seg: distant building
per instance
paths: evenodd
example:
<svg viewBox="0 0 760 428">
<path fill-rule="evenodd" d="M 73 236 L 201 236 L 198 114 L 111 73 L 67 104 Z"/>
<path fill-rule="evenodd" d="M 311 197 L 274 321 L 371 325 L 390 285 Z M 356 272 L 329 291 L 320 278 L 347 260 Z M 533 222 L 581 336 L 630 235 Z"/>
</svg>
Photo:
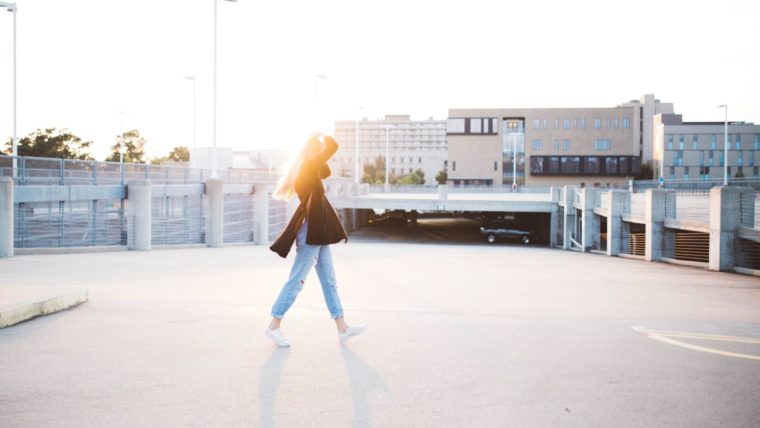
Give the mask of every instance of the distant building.
<svg viewBox="0 0 760 428">
<path fill-rule="evenodd" d="M 661 176 L 667 179 L 686 180 L 705 179 L 722 179 L 724 175 L 724 126 L 725 122 L 682 122 L 682 115 L 672 114 L 661 114 L 654 117 L 655 141 L 654 147 L 655 177 Z M 760 125 L 736 121 L 728 123 L 728 166 L 727 170 L 729 178 L 741 177 L 758 177 L 758 166 L 760 162 Z"/>
<path fill-rule="evenodd" d="M 256 170 L 277 172 L 280 167 L 288 160 L 289 155 L 286 151 L 277 149 L 265 149 L 245 151 L 235 151 L 230 148 L 222 148 L 220 147 L 215 149 L 217 154 L 216 165 L 217 170 L 236 169 L 252 169 Z M 190 150 L 190 160 L 189 164 L 190 168 L 199 168 L 211 170 L 213 165 L 213 154 L 214 148 L 194 148 Z"/>
<path fill-rule="evenodd" d="M 627 180 L 641 172 L 641 164 L 652 160 L 653 118 L 657 112 L 672 112 L 673 104 L 662 103 L 651 94 L 615 107 L 593 108 L 517 108 L 495 109 L 450 109 L 447 127 L 448 153 L 448 182 L 453 185 L 510 185 L 514 180 L 517 184 L 542 186 L 557 185 L 625 186 Z"/>
<path fill-rule="evenodd" d="M 358 130 L 359 162 L 359 180 L 363 177 L 364 165 L 374 163 L 376 158 L 386 158 L 386 140 L 388 145 L 389 168 L 390 176 L 400 177 L 411 173 L 420 168 L 425 174 L 425 184 L 431 185 L 436 184 L 435 177 L 439 172 L 444 170 L 447 155 L 446 120 L 411 120 L 409 115 L 386 115 L 384 119 L 377 120 L 339 121 L 335 122 L 335 136 L 341 150 L 330 160 L 330 166 L 336 176 L 354 177 L 357 136 Z"/>
</svg>

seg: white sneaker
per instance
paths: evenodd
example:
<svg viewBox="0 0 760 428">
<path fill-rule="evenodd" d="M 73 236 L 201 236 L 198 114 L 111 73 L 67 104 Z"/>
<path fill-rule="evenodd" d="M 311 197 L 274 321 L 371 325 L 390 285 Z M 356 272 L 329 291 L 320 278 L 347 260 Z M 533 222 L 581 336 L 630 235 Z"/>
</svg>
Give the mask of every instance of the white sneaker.
<svg viewBox="0 0 760 428">
<path fill-rule="evenodd" d="M 347 341 L 347 340 L 364 332 L 367 328 L 367 324 L 362 324 L 357 326 L 348 326 L 344 333 L 339 333 L 340 343 Z"/>
<path fill-rule="evenodd" d="M 272 330 L 267 328 L 264 335 L 271 339 L 277 346 L 282 347 L 289 347 L 290 345 L 279 328 Z"/>
</svg>

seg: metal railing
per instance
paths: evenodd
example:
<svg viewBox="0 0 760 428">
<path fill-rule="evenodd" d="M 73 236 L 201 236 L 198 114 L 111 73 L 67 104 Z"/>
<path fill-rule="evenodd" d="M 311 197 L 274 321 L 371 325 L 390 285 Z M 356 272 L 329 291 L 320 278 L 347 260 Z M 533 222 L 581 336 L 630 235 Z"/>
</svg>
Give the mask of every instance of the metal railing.
<svg viewBox="0 0 760 428">
<path fill-rule="evenodd" d="M 22 156 L 17 157 L 0 155 L 0 177 L 12 177 L 17 185 L 123 185 L 132 180 L 149 180 L 154 184 L 193 184 L 202 183 L 211 177 L 211 170 L 178 166 L 153 165 L 138 163 L 124 163 L 99 161 L 45 158 Z M 225 169 L 218 171 L 218 176 L 226 183 L 246 183 L 272 181 L 276 178 L 276 174 L 261 171 L 244 169 Z M 12 166 L 16 159 L 16 169 Z"/>
<path fill-rule="evenodd" d="M 707 194 L 712 187 L 723 185 L 723 179 L 700 179 L 688 180 L 678 179 L 674 180 L 666 179 L 661 187 L 658 180 L 640 180 L 634 181 L 633 191 L 640 194 L 648 189 L 656 189 L 660 188 L 673 190 L 679 193 L 698 193 Z M 731 186 L 746 186 L 755 188 L 756 190 L 760 190 L 760 177 L 753 177 L 749 178 L 732 178 L 727 180 L 727 184 Z"/>
</svg>

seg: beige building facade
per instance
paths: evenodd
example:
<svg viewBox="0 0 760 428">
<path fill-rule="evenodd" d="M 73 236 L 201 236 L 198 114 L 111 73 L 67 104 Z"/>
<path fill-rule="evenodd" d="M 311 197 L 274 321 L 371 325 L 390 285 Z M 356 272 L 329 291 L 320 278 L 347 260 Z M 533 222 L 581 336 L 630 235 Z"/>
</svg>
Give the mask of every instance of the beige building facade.
<svg viewBox="0 0 760 428">
<path fill-rule="evenodd" d="M 628 180 L 640 174 L 642 161 L 647 162 L 653 160 L 653 117 L 659 112 L 672 112 L 673 104 L 662 103 L 651 95 L 613 107 L 597 108 L 519 108 L 497 109 L 450 109 L 447 125 L 448 155 L 447 167 L 448 183 L 454 185 L 508 185 L 513 184 L 535 186 L 563 185 L 567 184 L 612 187 L 627 186 Z"/>
<path fill-rule="evenodd" d="M 335 137 L 342 149 L 331 159 L 329 164 L 335 175 L 343 177 L 354 177 L 357 164 L 356 148 L 358 142 L 358 179 L 362 178 L 365 164 L 374 164 L 378 158 L 389 159 L 388 170 L 390 177 L 402 177 L 419 169 L 423 171 L 426 185 L 436 185 L 436 174 L 444 170 L 447 157 L 446 120 L 436 120 L 431 118 L 426 120 L 412 120 L 409 115 L 387 115 L 378 121 L 365 119 L 358 121 L 347 120 L 335 122 Z"/>
<path fill-rule="evenodd" d="M 666 180 L 720 180 L 728 172 L 728 178 L 749 177 L 758 177 L 758 165 L 760 165 L 760 125 L 743 122 L 728 122 L 728 156 L 727 169 L 725 169 L 725 122 L 683 122 L 681 115 L 671 114 L 661 114 L 654 117 L 655 141 L 654 145 L 655 177 L 662 177 Z"/>
</svg>

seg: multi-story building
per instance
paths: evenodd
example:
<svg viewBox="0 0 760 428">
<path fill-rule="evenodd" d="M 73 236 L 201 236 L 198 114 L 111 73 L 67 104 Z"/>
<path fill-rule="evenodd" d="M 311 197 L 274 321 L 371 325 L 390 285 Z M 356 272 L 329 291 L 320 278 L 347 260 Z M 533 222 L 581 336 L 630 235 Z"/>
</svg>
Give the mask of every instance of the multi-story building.
<svg viewBox="0 0 760 428">
<path fill-rule="evenodd" d="M 358 167 L 359 179 L 363 177 L 364 165 L 373 164 L 378 158 L 389 159 L 389 172 L 391 177 L 402 177 L 420 168 L 424 173 L 425 183 L 431 185 L 436 183 L 435 176 L 444 169 L 447 156 L 446 127 L 446 120 L 411 120 L 409 115 L 386 115 L 382 120 L 369 120 L 365 119 L 358 121 L 345 120 L 335 122 L 335 136 L 342 149 L 330 160 L 330 166 L 336 176 L 354 177 L 356 169 L 356 149 L 358 141 Z"/>
<path fill-rule="evenodd" d="M 682 115 L 672 114 L 659 114 L 654 117 L 655 138 L 654 151 L 655 176 L 662 177 L 668 180 L 721 179 L 727 171 L 729 178 L 742 177 L 758 177 L 758 165 L 760 165 L 760 125 L 743 122 L 728 122 L 727 128 L 728 162 L 725 170 L 725 122 L 682 122 Z"/>
<path fill-rule="evenodd" d="M 514 182 L 519 185 L 550 185 L 577 184 L 601 186 L 625 186 L 627 179 L 639 175 L 642 161 L 651 159 L 652 119 L 657 112 L 672 112 L 672 104 L 661 103 L 649 94 L 639 99 L 610 108 L 531 108 L 491 109 L 450 109 L 447 127 L 448 151 L 448 183 L 455 185 L 508 185 Z"/>
</svg>

